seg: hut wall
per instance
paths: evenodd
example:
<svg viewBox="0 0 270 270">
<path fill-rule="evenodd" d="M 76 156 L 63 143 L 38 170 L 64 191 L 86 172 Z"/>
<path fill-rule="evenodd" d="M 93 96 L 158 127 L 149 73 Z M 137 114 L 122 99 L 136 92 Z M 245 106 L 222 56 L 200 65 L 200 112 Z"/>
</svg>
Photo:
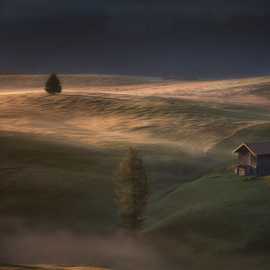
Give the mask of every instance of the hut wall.
<svg viewBox="0 0 270 270">
<path fill-rule="evenodd" d="M 245 148 L 241 149 L 238 154 L 239 154 L 239 164 L 244 165 L 251 165 L 251 155 L 249 151 Z"/>
<path fill-rule="evenodd" d="M 262 155 L 264 156 L 260 156 L 258 157 L 257 168 L 257 173 L 259 176 L 263 176 L 270 175 L 270 155 Z"/>
</svg>

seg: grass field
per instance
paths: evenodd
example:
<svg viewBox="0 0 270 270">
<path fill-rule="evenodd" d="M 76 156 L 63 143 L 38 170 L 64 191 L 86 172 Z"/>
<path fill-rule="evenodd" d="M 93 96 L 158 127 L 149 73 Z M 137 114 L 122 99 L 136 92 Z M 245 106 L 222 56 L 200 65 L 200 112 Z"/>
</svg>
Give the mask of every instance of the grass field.
<svg viewBox="0 0 270 270">
<path fill-rule="evenodd" d="M 0 270 L 106 270 L 105 268 L 87 267 L 66 267 L 62 266 L 44 265 L 28 265 L 30 266 L 24 265 L 8 265 L 1 267 L 0 265 Z"/>
<path fill-rule="evenodd" d="M 0 87 L 2 91 L 0 98 L 0 217 L 0 231 L 7 251 L 0 256 L 1 261 L 13 260 L 17 263 L 23 262 L 35 254 L 33 263 L 39 263 L 38 258 L 52 262 L 59 258 L 58 263 L 72 262 L 102 265 L 103 260 L 113 266 L 126 269 L 129 261 L 137 265 L 130 269 L 158 269 L 170 264 L 169 269 L 178 269 L 181 265 L 187 269 L 200 269 L 200 262 L 210 269 L 231 267 L 224 262 L 234 262 L 235 269 L 244 266 L 248 269 L 265 269 L 268 262 L 265 258 L 270 247 L 270 215 L 268 211 L 270 204 L 270 178 L 254 179 L 237 177 L 231 173 L 234 159 L 230 151 L 243 141 L 268 141 L 270 137 L 270 110 L 267 91 L 270 81 L 269 77 L 225 81 L 201 82 L 171 82 L 158 79 L 104 76 L 84 76 L 62 76 L 67 91 L 58 96 L 48 96 L 40 90 L 44 76 L 0 76 Z M 151 186 L 151 194 L 144 231 L 146 243 L 139 243 L 113 236 L 117 228 L 118 218 L 113 199 L 112 179 L 119 163 L 131 145 L 138 148 L 144 160 Z M 55 244 L 53 237 L 63 245 L 46 252 L 45 246 Z M 25 254 L 23 247 L 37 244 L 46 243 Z M 11 251 L 14 244 L 20 252 L 18 257 Z M 126 252 L 118 245 L 126 241 Z M 194 256 L 199 257 L 198 261 L 193 260 Z M 14 236 L 7 240 L 9 234 Z"/>
</svg>

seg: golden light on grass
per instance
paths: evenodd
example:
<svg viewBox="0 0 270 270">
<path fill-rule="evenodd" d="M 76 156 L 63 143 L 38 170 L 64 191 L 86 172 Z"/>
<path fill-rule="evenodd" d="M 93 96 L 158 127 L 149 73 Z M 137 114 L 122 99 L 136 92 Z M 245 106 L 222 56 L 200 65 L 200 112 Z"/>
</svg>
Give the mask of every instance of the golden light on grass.
<svg viewBox="0 0 270 270">
<path fill-rule="evenodd" d="M 252 119 L 240 116 L 230 120 L 221 114 L 230 114 L 232 110 L 238 110 L 233 107 L 221 107 L 226 106 L 253 104 L 253 106 L 270 105 L 269 99 L 263 96 L 255 95 L 252 91 L 270 83 L 270 78 L 266 77 L 237 80 L 192 82 L 160 81 L 143 80 L 138 83 L 127 83 L 127 78 L 123 79 L 124 84 L 118 77 L 118 85 L 112 77 L 103 78 L 104 82 L 98 76 L 89 78 L 84 76 L 77 78 L 65 76 L 64 85 L 64 93 L 58 96 L 51 97 L 42 92 L 38 87 L 42 77 L 35 76 L 32 83 L 32 89 L 28 77 L 23 77 L 23 88 L 19 87 L 20 78 L 13 78 L 15 82 L 0 80 L 0 87 L 2 91 L 0 97 L 0 130 L 7 132 L 16 132 L 43 137 L 52 140 L 58 140 L 77 144 L 92 145 L 96 147 L 108 147 L 114 144 L 120 144 L 161 145 L 167 147 L 178 147 L 184 150 L 193 152 L 194 148 L 202 152 L 206 151 L 225 137 L 229 137 L 240 129 L 267 122 L 269 119 Z M 210 113 L 214 113 L 215 117 L 209 118 Z"/>
</svg>

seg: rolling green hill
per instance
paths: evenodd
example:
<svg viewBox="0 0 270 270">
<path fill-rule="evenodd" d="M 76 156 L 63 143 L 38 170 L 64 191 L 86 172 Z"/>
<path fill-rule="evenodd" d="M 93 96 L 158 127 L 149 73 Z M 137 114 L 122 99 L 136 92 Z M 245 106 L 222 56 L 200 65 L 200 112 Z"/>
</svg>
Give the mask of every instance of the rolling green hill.
<svg viewBox="0 0 270 270">
<path fill-rule="evenodd" d="M 200 250 L 210 249 L 227 251 L 236 250 L 245 250 L 262 251 L 266 252 L 270 245 L 270 231 L 269 226 L 270 218 L 269 209 L 270 205 L 269 194 L 270 190 L 269 179 L 244 179 L 233 175 L 229 173 L 223 172 L 219 173 L 206 175 L 199 179 L 191 183 L 183 185 L 163 199 L 159 204 L 152 208 L 153 215 L 161 221 L 149 227 L 151 231 L 176 239 L 183 244 L 183 241 L 188 245 Z"/>
<path fill-rule="evenodd" d="M 202 101 L 191 99 L 183 99 L 176 96 L 154 93 L 155 87 L 164 89 L 170 87 L 170 82 L 152 83 L 149 89 L 151 94 L 142 95 L 144 83 L 128 82 L 130 89 L 115 89 L 115 84 L 106 77 L 105 86 L 96 82 L 91 82 L 100 92 L 77 93 L 71 91 L 58 96 L 49 96 L 43 93 L 4 94 L 0 96 L 0 217 L 0 236 L 21 234 L 24 230 L 37 233 L 66 232 L 77 235 L 109 235 L 117 230 L 118 220 L 117 211 L 114 204 L 112 180 L 119 163 L 125 156 L 130 145 L 137 147 L 144 160 L 151 186 L 151 195 L 143 232 L 148 246 L 154 247 L 160 253 L 150 256 L 140 248 L 150 261 L 163 256 L 172 263 L 171 270 L 175 261 L 182 265 L 187 261 L 186 269 L 200 269 L 200 265 L 193 265 L 193 257 L 198 255 L 199 261 L 206 260 L 210 255 L 209 264 L 214 270 L 217 257 L 223 260 L 241 261 L 253 255 L 256 264 L 260 256 L 265 257 L 270 248 L 270 177 L 258 179 L 237 177 L 231 173 L 234 160 L 231 151 L 243 141 L 270 141 L 270 110 L 266 105 L 268 101 L 267 93 L 269 78 L 223 82 L 210 84 L 209 89 L 203 89 L 200 94 L 222 96 L 223 102 L 211 99 Z M 226 90 L 256 96 L 264 99 L 262 104 L 230 103 L 230 91 L 225 95 Z M 138 252 L 133 250 L 125 253 L 124 257 L 133 258 Z M 173 87 L 180 87 L 180 83 L 171 82 Z M 235 269 L 239 269 L 239 264 L 235 264 Z M 107 246 L 106 240 L 102 245 Z M 95 256 L 91 257 L 95 263 Z"/>
<path fill-rule="evenodd" d="M 23 220 L 27 223 L 34 224 L 45 227 L 79 229 L 95 230 L 95 228 L 102 231 L 105 228 L 111 227 L 116 221 L 115 212 L 111 211 L 113 204 L 111 178 L 116 165 L 116 160 L 119 159 L 117 153 L 109 155 L 96 150 L 86 149 L 41 141 L 22 136 L 8 134 L 0 136 L 1 152 L 2 150 L 0 172 L 1 178 L 0 189 L 1 199 L 0 210 L 1 216 L 6 216 L 10 218 L 18 218 Z"/>
<path fill-rule="evenodd" d="M 11 133 L 2 133 L 0 137 L 1 154 L 0 159 L 0 195 L 1 199 L 0 210 L 0 215 L 12 218 L 19 218 L 30 225 L 34 223 L 36 227 L 62 228 L 77 230 L 85 230 L 89 232 L 97 231 L 110 230 L 117 225 L 116 211 L 113 200 L 113 193 L 112 180 L 120 162 L 126 155 L 126 148 L 117 150 L 117 148 L 104 150 L 99 148 L 76 146 L 41 140 L 35 137 Z M 200 165 L 203 159 L 194 157 L 192 160 L 188 155 L 177 150 L 171 153 L 175 156 L 179 154 L 187 159 L 182 161 L 175 161 L 166 151 L 161 149 L 158 157 L 155 149 L 144 147 L 145 159 L 148 168 L 154 198 L 161 196 L 183 181 L 198 177 L 203 172 L 209 168 L 205 165 Z M 172 177 L 174 173 L 180 172 L 187 177 L 182 180 L 177 180 L 176 176 Z M 198 171 L 191 171 L 194 166 L 198 166 Z M 169 178 L 165 183 L 164 178 Z"/>
<path fill-rule="evenodd" d="M 269 140 L 270 132 L 270 124 L 264 124 L 255 127 L 244 129 L 238 132 L 231 137 L 226 139 L 214 147 L 208 154 L 211 158 L 213 167 L 211 171 L 203 176 L 194 181 L 182 184 L 176 189 L 151 206 L 149 210 L 149 217 L 146 232 L 163 238 L 172 239 L 174 248 L 169 250 L 180 250 L 179 255 L 180 257 L 182 245 L 189 246 L 193 252 L 200 252 L 235 253 L 268 254 L 270 246 L 270 216 L 269 212 L 270 206 L 270 177 L 257 178 L 251 177 L 241 177 L 237 176 L 232 173 L 234 164 L 232 152 L 235 146 L 244 141 L 265 141 Z"/>
</svg>

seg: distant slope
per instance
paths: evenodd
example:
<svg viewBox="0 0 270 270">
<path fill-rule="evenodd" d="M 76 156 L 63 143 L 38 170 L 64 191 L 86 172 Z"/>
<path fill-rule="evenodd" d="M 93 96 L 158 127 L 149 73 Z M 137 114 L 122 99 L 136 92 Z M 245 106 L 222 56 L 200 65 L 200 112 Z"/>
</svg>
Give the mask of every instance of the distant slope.
<svg viewBox="0 0 270 270">
<path fill-rule="evenodd" d="M 71 75 L 66 74 L 64 75 L 58 74 L 65 90 L 84 90 L 86 89 L 91 90 L 92 87 L 111 87 L 126 86 L 157 82 L 162 81 L 158 78 L 151 78 L 139 76 L 108 75 L 86 74 L 75 75 L 69 74 Z M 49 75 L 36 75 L 30 74 L 28 75 L 0 75 L 0 93 L 7 92 L 40 91 L 44 89 L 45 83 Z"/>
<path fill-rule="evenodd" d="M 270 121 L 270 109 L 256 106 L 244 106 L 183 100 L 174 98 L 156 97 L 140 97 L 103 94 L 62 94 L 58 96 L 50 96 L 37 93 L 33 94 L 11 95 L 1 95 L 0 100 L 0 131 L 19 132 L 44 136 L 51 138 L 86 144 L 94 144 L 98 146 L 109 146 L 113 143 L 160 145 L 171 147 L 178 147 L 188 152 L 198 151 L 201 153 L 207 150 L 217 143 L 241 129 Z"/>
<path fill-rule="evenodd" d="M 262 106 L 269 105 L 270 76 L 234 79 L 205 81 L 192 81 L 170 80 L 163 80 L 159 78 L 143 77 L 130 76 L 110 75 L 83 74 L 79 75 L 59 75 L 65 92 L 86 93 L 98 94 L 102 93 L 111 94 L 150 97 L 148 96 L 179 98 L 191 100 L 198 100 L 206 102 L 208 101 L 229 104 L 250 104 Z M 43 91 L 48 75 L 0 75 L 0 93 L 11 93 L 36 92 Z"/>
<path fill-rule="evenodd" d="M 255 126 L 248 127 L 241 129 L 232 135 L 232 136 L 225 138 L 220 142 L 213 147 L 209 152 L 209 153 L 217 158 L 222 162 L 219 162 L 224 164 L 228 163 L 232 158 L 232 150 L 234 150 L 236 146 L 237 146 L 244 142 L 266 142 L 270 141 L 270 123 L 262 123 L 264 124 L 253 125 Z"/>
</svg>

